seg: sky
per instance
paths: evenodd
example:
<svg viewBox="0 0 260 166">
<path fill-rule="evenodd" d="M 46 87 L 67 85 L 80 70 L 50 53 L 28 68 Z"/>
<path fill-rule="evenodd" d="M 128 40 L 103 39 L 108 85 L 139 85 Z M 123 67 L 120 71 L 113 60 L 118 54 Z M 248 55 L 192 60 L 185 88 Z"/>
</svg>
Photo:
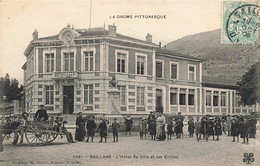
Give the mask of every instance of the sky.
<svg viewBox="0 0 260 166">
<path fill-rule="evenodd" d="M 160 41 L 164 45 L 170 42 L 185 36 L 218 29 L 221 27 L 221 8 L 222 0 L 132 0 L 92 0 L 91 27 L 106 27 L 114 23 L 117 27 L 117 32 L 132 37 L 145 40 L 145 36 L 149 33 L 153 36 L 153 42 L 158 44 Z M 32 39 L 32 33 L 36 28 L 39 32 L 39 37 L 43 37 L 58 34 L 61 30 L 69 24 L 74 26 L 75 29 L 85 28 L 89 28 L 90 24 L 90 0 L 0 0 L 0 77 L 4 77 L 7 72 L 11 78 L 16 78 L 23 85 L 23 70 L 21 68 L 26 61 L 24 54 L 26 48 Z M 165 18 L 159 19 L 135 18 L 136 15 L 156 15 L 165 16 Z M 132 15 L 132 19 L 123 17 L 121 16 Z"/>
</svg>

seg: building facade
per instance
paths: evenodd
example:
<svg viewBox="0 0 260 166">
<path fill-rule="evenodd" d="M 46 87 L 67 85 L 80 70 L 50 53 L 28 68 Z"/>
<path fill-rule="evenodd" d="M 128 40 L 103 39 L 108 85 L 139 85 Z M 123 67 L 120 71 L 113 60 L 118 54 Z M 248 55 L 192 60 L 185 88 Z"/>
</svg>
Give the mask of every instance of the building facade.
<svg viewBox="0 0 260 166">
<path fill-rule="evenodd" d="M 120 94 L 120 114 L 142 115 L 149 114 L 150 111 L 155 111 L 157 106 L 163 106 L 165 113 L 174 113 L 181 112 L 185 115 L 200 115 L 208 113 L 213 113 L 217 114 L 226 113 L 238 113 L 235 104 L 235 86 L 218 86 L 210 84 L 208 80 L 203 81 L 202 72 L 202 59 L 177 53 L 161 48 L 156 44 L 152 42 L 152 36 L 148 34 L 145 40 L 141 40 L 122 35 L 117 33 L 115 25 L 109 25 L 107 30 L 104 28 L 82 29 L 75 29 L 69 26 L 61 30 L 58 35 L 51 36 L 42 38 L 38 38 L 38 31 L 33 32 L 33 39 L 29 44 L 24 53 L 27 59 L 23 67 L 24 71 L 24 79 L 26 111 L 32 112 L 36 112 L 41 104 L 45 105 L 48 113 L 76 114 L 80 112 L 87 114 L 103 115 L 111 111 L 106 109 L 109 101 L 108 93 L 109 87 L 109 81 L 115 76 Z M 241 113 L 246 111 L 239 107 Z M 247 108 L 247 113 L 252 110 Z"/>
</svg>

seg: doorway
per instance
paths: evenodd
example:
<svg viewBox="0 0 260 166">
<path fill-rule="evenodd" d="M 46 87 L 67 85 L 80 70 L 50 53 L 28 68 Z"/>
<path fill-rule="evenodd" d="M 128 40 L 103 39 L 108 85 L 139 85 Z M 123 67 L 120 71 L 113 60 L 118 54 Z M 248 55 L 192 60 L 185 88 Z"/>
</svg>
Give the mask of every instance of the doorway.
<svg viewBox="0 0 260 166">
<path fill-rule="evenodd" d="M 162 101 L 162 90 L 158 89 L 156 89 L 156 108 L 161 109 L 156 111 L 162 112 L 164 110 L 160 110 L 163 108 Z"/>
<path fill-rule="evenodd" d="M 74 108 L 74 86 L 63 86 L 63 114 L 73 114 Z"/>
</svg>

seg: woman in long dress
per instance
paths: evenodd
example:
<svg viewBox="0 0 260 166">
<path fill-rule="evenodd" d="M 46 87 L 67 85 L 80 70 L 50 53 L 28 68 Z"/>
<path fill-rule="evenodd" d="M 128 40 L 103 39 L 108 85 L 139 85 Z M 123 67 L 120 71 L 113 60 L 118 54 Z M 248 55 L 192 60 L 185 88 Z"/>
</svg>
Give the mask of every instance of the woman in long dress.
<svg viewBox="0 0 260 166">
<path fill-rule="evenodd" d="M 157 119 L 156 124 L 156 137 L 161 141 L 165 140 L 166 137 L 164 129 L 165 119 L 165 118 L 162 114 L 161 112 L 160 112 Z"/>
<path fill-rule="evenodd" d="M 77 119 L 76 120 L 76 127 L 75 140 L 82 141 L 83 141 L 86 134 L 85 127 L 85 120 L 82 116 L 82 112 L 81 111 L 78 115 Z"/>
</svg>

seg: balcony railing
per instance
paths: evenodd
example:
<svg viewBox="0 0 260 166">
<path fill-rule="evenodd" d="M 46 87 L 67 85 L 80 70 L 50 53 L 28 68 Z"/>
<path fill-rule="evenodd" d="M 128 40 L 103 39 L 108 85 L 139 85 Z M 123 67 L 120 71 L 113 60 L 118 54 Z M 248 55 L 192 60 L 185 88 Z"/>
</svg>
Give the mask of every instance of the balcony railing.
<svg viewBox="0 0 260 166">
<path fill-rule="evenodd" d="M 79 78 L 79 73 L 76 71 L 64 71 L 60 72 L 54 72 L 53 77 L 53 79 L 70 79 Z"/>
</svg>

